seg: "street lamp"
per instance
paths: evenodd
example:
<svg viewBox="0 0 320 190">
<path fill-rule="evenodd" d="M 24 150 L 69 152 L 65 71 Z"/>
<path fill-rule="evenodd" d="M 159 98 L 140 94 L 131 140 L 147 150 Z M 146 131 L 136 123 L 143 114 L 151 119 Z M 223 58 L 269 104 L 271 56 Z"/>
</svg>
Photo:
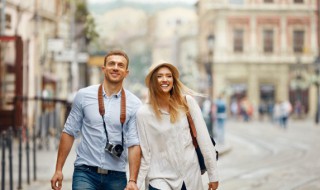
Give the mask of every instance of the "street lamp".
<svg viewBox="0 0 320 190">
<path fill-rule="evenodd" d="M 318 79 L 319 79 L 320 67 L 320 28 L 319 30 L 320 24 L 320 1 L 317 1 L 317 12 L 318 20 L 317 18 L 318 24 L 317 22 L 318 26 L 317 34 L 318 40 L 318 56 L 315 61 L 314 63 L 315 69 L 315 74 L 317 78 Z M 319 90 L 320 81 L 318 80 L 316 80 L 317 94 L 317 98 L 316 103 L 317 101 L 317 107 L 315 119 L 315 123 L 317 124 L 319 123 L 320 115 L 320 102 L 319 98 L 320 94 Z"/>
<path fill-rule="evenodd" d="M 211 135 L 213 134 L 213 117 L 212 113 L 213 101 L 213 50 L 215 37 L 211 33 L 208 37 L 207 35 L 207 41 L 208 57 L 205 67 L 207 75 L 208 84 L 209 94 L 209 115 L 208 120 L 209 118 L 209 123 L 207 124 L 208 130 Z"/>
<path fill-rule="evenodd" d="M 214 100 L 213 99 L 213 52 L 215 37 L 213 34 L 210 34 L 207 38 L 208 57 L 208 62 L 206 64 L 206 70 L 208 78 L 208 85 L 210 101 Z"/>
<path fill-rule="evenodd" d="M 297 57 L 296 76 L 294 80 L 292 81 L 291 86 L 296 92 L 295 91 L 296 95 L 294 104 L 295 103 L 298 101 L 300 101 L 302 104 L 302 97 L 301 92 L 302 90 L 305 86 L 305 82 L 302 77 L 301 74 L 302 67 L 301 64 L 300 57 Z"/>
</svg>

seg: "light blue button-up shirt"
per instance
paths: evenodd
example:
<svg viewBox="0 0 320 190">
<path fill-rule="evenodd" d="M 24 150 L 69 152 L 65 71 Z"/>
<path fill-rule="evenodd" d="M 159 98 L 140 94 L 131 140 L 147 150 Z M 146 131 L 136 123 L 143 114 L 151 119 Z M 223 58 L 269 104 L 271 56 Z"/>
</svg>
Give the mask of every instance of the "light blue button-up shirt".
<svg viewBox="0 0 320 190">
<path fill-rule="evenodd" d="M 120 158 L 116 157 L 105 151 L 105 147 L 107 141 L 102 118 L 99 112 L 98 101 L 98 91 L 99 85 L 94 85 L 79 90 L 74 99 L 71 111 L 65 124 L 63 132 L 75 137 L 76 138 L 82 138 L 76 150 L 77 155 L 75 163 L 75 166 L 82 165 L 96 166 L 105 169 L 119 171 L 126 171 L 126 165 L 128 156 L 128 152 L 127 148 L 134 145 L 139 145 L 139 140 L 136 125 L 136 112 L 141 105 L 140 99 L 130 92 L 126 90 L 126 119 L 123 130 L 124 134 L 124 151 Z M 103 88 L 103 93 L 105 109 L 105 113 L 104 118 L 110 143 L 115 144 L 121 144 L 121 134 L 122 126 L 120 120 L 121 91 L 111 97 L 107 97 Z"/>
</svg>

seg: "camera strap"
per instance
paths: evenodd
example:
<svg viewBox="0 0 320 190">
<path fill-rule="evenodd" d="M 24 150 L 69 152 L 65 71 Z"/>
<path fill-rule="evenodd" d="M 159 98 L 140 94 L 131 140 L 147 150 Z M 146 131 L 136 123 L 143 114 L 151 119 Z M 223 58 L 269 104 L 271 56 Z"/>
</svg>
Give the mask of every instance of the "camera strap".
<svg viewBox="0 0 320 190">
<path fill-rule="evenodd" d="M 98 98 L 99 112 L 102 117 L 105 133 L 106 133 L 107 143 L 109 143 L 108 133 L 107 130 L 105 120 L 104 121 L 105 110 L 103 97 L 103 93 L 102 84 L 100 84 L 98 91 Z M 122 130 L 121 128 L 122 143 L 122 147 L 124 147 L 123 129 L 123 126 L 126 119 L 126 98 L 125 91 L 122 87 L 121 92 L 121 110 L 120 119 Z"/>
</svg>

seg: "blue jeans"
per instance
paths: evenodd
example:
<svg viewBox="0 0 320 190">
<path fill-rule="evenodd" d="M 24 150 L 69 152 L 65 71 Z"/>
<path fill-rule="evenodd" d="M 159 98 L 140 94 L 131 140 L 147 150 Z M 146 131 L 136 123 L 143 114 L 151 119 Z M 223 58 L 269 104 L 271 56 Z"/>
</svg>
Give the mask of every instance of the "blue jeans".
<svg viewBox="0 0 320 190">
<path fill-rule="evenodd" d="M 75 166 L 74 173 L 73 172 L 72 190 L 123 190 L 126 186 L 127 182 L 126 173 L 124 172 L 113 171 L 109 171 L 108 174 L 100 174 L 95 171 L 94 171 L 93 167 L 87 166 Z"/>
<path fill-rule="evenodd" d="M 223 118 L 217 118 L 216 135 L 217 133 L 217 141 L 219 144 L 223 144 L 225 140 L 224 138 L 225 134 L 224 128 L 225 124 L 225 119 Z"/>
<path fill-rule="evenodd" d="M 287 126 L 288 117 L 286 116 L 282 116 L 280 119 L 280 126 L 284 128 L 288 127 Z"/>
</svg>

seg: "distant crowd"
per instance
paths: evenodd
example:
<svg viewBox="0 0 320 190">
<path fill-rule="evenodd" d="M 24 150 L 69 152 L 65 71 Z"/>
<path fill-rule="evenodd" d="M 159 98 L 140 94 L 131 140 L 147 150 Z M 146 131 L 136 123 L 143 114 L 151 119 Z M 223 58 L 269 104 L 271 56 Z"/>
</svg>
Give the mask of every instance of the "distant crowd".
<svg viewBox="0 0 320 190">
<path fill-rule="evenodd" d="M 224 127 L 225 121 L 228 116 L 233 119 L 248 122 L 253 119 L 253 116 L 255 112 L 258 114 L 257 120 L 262 121 L 266 119 L 279 126 L 283 128 L 287 127 L 289 117 L 294 114 L 298 118 L 302 118 L 304 113 L 305 113 L 305 109 L 300 101 L 296 101 L 293 106 L 288 100 L 279 100 L 275 102 L 271 101 L 266 102 L 262 102 L 255 108 L 251 102 L 246 96 L 240 99 L 232 99 L 229 106 L 227 104 L 222 95 L 220 95 L 217 99 L 211 102 L 208 98 L 202 102 L 202 112 L 208 127 L 209 132 L 215 135 L 219 142 L 224 143 Z M 221 137 L 219 137 L 219 133 Z"/>
</svg>

